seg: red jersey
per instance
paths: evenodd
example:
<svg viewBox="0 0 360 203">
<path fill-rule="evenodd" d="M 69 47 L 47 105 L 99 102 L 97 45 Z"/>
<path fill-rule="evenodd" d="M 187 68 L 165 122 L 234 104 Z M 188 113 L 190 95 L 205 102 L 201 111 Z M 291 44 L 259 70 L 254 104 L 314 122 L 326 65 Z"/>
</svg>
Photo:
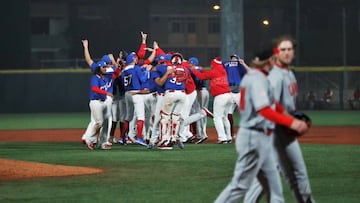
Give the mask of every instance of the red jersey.
<svg viewBox="0 0 360 203">
<path fill-rule="evenodd" d="M 226 93 L 230 93 L 230 88 L 228 82 L 226 70 L 223 68 L 222 63 L 220 59 L 216 58 L 211 63 L 212 69 L 210 70 L 203 70 L 203 72 L 200 72 L 195 69 L 191 70 L 200 80 L 204 80 L 209 79 L 210 81 L 210 85 L 209 83 L 210 89 L 210 94 L 215 97 L 215 96 Z"/>
<path fill-rule="evenodd" d="M 196 86 L 194 81 L 192 77 L 191 78 L 191 74 L 187 66 L 185 66 L 186 68 L 185 67 L 186 73 L 185 89 L 186 94 L 190 94 L 194 91 L 196 90 Z"/>
</svg>

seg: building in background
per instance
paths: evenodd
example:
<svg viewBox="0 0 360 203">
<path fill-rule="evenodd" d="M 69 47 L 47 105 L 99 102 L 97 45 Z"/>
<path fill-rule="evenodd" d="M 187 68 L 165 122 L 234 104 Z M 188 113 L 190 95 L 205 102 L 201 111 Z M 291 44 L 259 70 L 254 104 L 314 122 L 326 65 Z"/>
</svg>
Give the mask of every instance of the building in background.
<svg viewBox="0 0 360 203">
<path fill-rule="evenodd" d="M 9 59 L 1 65 L 0 69 L 19 68 L 71 68 L 84 66 L 81 39 L 86 38 L 90 40 L 91 55 L 95 58 L 100 57 L 105 53 L 117 54 L 119 50 L 137 51 L 140 41 L 140 30 L 149 33 L 148 45 L 151 46 L 151 41 L 156 40 L 165 51 L 181 51 L 186 57 L 195 56 L 199 58 L 202 65 L 207 65 L 211 58 L 220 54 L 221 39 L 220 32 L 220 11 L 212 9 L 214 4 L 220 4 L 215 0 L 141 0 L 127 1 L 105 0 L 59 0 L 55 1 L 47 0 L 20 0 L 23 5 L 20 12 L 14 12 L 15 7 L 19 8 L 18 3 L 6 2 L 4 15 L 10 16 L 13 24 L 3 19 L 3 28 L 7 28 L 7 33 L 2 33 L 1 40 L 6 44 L 1 49 L 2 55 Z M 244 45 L 245 53 L 243 57 L 246 61 L 251 58 L 253 53 L 260 45 L 281 34 L 289 34 L 297 38 L 299 44 L 296 65 L 307 66 L 325 66 L 360 65 L 360 59 L 356 53 L 360 43 L 359 37 L 360 31 L 360 2 L 356 0 L 320 0 L 315 2 L 308 0 L 286 1 L 288 0 L 258 1 L 244 0 Z M 230 33 L 232 28 L 226 28 Z M 19 63 L 13 63 L 20 58 Z"/>
</svg>

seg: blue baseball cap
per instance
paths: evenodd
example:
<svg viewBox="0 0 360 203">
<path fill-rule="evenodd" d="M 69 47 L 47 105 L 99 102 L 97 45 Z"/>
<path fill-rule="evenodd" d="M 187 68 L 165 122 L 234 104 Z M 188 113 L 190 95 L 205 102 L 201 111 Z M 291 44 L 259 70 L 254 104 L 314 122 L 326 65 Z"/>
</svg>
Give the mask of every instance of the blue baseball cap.
<svg viewBox="0 0 360 203">
<path fill-rule="evenodd" d="M 189 63 L 190 63 L 194 65 L 198 65 L 199 63 L 198 59 L 195 57 L 191 57 L 190 59 L 189 57 L 189 61 L 188 59 Z"/>
<path fill-rule="evenodd" d="M 101 60 L 102 61 L 97 62 L 98 67 L 103 67 L 107 65 L 107 63 L 106 62 Z"/>
<path fill-rule="evenodd" d="M 168 61 L 170 61 L 172 56 L 171 54 L 166 54 L 165 56 L 165 60 Z"/>
<path fill-rule="evenodd" d="M 129 64 L 135 61 L 136 57 L 136 53 L 133 52 L 129 54 L 126 58 L 126 64 Z"/>
<path fill-rule="evenodd" d="M 240 59 L 240 57 L 236 54 L 234 54 L 230 56 L 230 58 L 234 57 L 238 59 Z"/>
<path fill-rule="evenodd" d="M 165 54 L 160 54 L 157 58 L 156 56 L 156 60 L 160 63 L 166 61 L 167 61 L 166 58 Z"/>
<path fill-rule="evenodd" d="M 109 55 L 104 55 L 101 60 L 102 61 L 107 62 L 105 63 L 110 64 L 111 63 L 111 59 L 110 59 Z"/>
</svg>

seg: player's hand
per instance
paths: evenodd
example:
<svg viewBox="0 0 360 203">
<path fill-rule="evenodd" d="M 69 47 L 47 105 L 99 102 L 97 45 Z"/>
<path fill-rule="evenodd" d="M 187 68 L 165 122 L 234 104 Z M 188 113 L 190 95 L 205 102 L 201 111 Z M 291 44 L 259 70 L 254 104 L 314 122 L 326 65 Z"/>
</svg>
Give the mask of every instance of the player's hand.
<svg viewBox="0 0 360 203">
<path fill-rule="evenodd" d="M 89 40 L 85 39 L 81 41 L 83 42 L 82 43 L 84 47 L 88 47 L 88 41 Z"/>
<path fill-rule="evenodd" d="M 301 135 L 305 134 L 308 130 L 308 126 L 304 121 L 296 119 L 295 118 L 290 127 L 290 128 L 296 131 Z"/>
<path fill-rule="evenodd" d="M 174 73 L 174 69 L 170 66 L 169 67 L 168 65 L 166 74 L 169 75 L 173 73 Z"/>
<path fill-rule="evenodd" d="M 153 47 L 155 50 L 159 48 L 157 41 L 154 41 L 153 43 Z"/>
<path fill-rule="evenodd" d="M 142 43 L 146 43 L 147 35 L 147 34 L 142 31 L 141 30 L 142 42 Z"/>
</svg>

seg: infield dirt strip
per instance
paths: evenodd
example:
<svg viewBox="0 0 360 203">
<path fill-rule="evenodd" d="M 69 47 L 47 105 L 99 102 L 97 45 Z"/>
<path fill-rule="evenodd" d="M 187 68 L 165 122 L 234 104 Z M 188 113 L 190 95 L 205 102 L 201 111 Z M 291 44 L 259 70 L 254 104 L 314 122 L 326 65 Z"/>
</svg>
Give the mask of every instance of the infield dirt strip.
<svg viewBox="0 0 360 203">
<path fill-rule="evenodd" d="M 56 165 L 22 161 L 3 159 L 0 158 L 0 181 L 6 180 L 23 179 L 42 177 L 67 176 L 76 175 L 82 175 L 86 174 L 99 173 L 103 171 L 102 169 L 72 166 Z M 85 129 L 54 129 L 50 130 L 0 130 L 0 141 L 3 142 L 79 142 L 79 146 L 84 147 L 81 143 L 81 137 Z M 360 145 L 360 126 L 346 126 L 342 127 L 312 127 L 308 133 L 304 136 L 299 138 L 300 143 L 332 144 L 339 144 Z M 208 137 L 207 143 L 215 143 L 217 139 L 216 131 L 215 128 L 207 128 Z M 16 170 L 16 168 L 20 169 L 22 170 Z"/>
</svg>

